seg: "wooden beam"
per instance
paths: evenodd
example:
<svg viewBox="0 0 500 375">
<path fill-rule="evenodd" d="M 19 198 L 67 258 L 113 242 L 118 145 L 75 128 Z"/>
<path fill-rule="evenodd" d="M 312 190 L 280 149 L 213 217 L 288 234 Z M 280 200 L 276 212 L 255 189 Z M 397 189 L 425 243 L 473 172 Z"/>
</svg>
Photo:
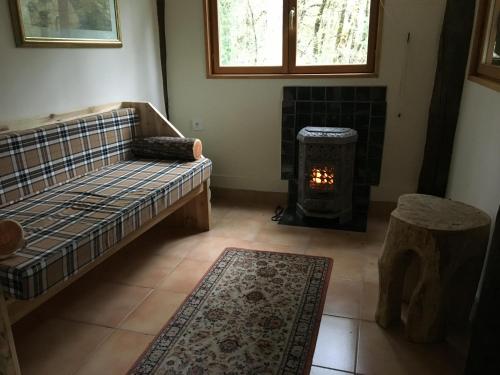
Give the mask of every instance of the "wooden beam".
<svg viewBox="0 0 500 375">
<path fill-rule="evenodd" d="M 2 122 L 0 124 L 0 128 L 7 128 L 13 130 L 20 130 L 33 128 L 52 124 L 65 122 L 122 108 L 135 108 L 139 114 L 140 120 L 140 135 L 145 137 L 152 136 L 184 137 L 180 131 L 169 121 L 149 102 L 118 102 L 107 104 L 87 107 L 83 109 L 57 114 L 51 114 L 30 119 Z"/>
<path fill-rule="evenodd" d="M 433 93 L 430 107 L 424 156 L 420 173 L 418 187 L 418 193 L 434 195 L 444 197 L 446 192 L 453 148 L 455 134 L 459 113 L 473 25 L 475 9 L 475 2 L 470 0 L 448 0 L 441 35 Z"/>
<path fill-rule="evenodd" d="M 121 108 L 121 102 L 113 103 L 102 105 L 87 107 L 83 109 L 63 113 L 55 114 L 55 113 L 43 116 L 39 116 L 35 118 L 11 121 L 0 123 L 0 127 L 6 127 L 12 130 L 20 130 L 27 129 L 58 123 L 69 121 L 83 117 L 97 114 Z"/>
<path fill-rule="evenodd" d="M 169 117 L 168 83 L 167 62 L 167 56 L 166 33 L 166 24 L 165 20 L 166 4 L 165 0 L 156 0 L 157 8 L 157 13 L 158 25 L 159 39 L 160 59 L 161 63 L 163 90 L 166 116 Z"/>
</svg>

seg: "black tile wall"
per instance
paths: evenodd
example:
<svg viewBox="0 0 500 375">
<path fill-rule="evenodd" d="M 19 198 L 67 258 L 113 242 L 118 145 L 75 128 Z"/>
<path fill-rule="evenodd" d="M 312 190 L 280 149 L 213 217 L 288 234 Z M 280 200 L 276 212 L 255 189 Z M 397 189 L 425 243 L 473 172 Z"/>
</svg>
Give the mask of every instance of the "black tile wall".
<svg viewBox="0 0 500 375">
<path fill-rule="evenodd" d="M 296 139 L 298 132 L 305 126 L 349 127 L 357 130 L 359 136 L 356 148 L 355 183 L 355 196 L 358 191 L 362 194 L 367 193 L 362 186 L 379 185 L 386 117 L 386 87 L 284 87 L 282 113 L 282 159 L 281 177 L 292 182 L 296 177 L 296 165 L 298 146 Z"/>
</svg>

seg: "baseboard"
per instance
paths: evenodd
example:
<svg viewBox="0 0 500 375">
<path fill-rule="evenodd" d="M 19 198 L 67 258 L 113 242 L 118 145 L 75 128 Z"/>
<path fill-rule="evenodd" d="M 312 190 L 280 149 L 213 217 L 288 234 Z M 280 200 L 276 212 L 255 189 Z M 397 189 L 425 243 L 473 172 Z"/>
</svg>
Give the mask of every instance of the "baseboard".
<svg viewBox="0 0 500 375">
<path fill-rule="evenodd" d="M 215 202 L 222 200 L 225 202 L 247 204 L 273 204 L 285 207 L 288 200 L 288 193 L 239 189 L 235 189 L 222 187 L 217 187 L 211 186 L 212 197 L 212 201 Z M 385 213 L 389 213 L 396 208 L 396 202 L 380 201 L 370 201 L 370 212 Z"/>
<path fill-rule="evenodd" d="M 375 214 L 383 216 L 387 216 L 396 208 L 397 204 L 396 202 L 382 201 L 371 201 L 370 203 L 369 210 L 369 214 Z"/>
<path fill-rule="evenodd" d="M 228 189 L 241 190 L 272 192 L 277 192 L 286 193 L 288 188 L 288 182 L 280 179 L 270 178 L 267 176 L 256 175 L 248 176 L 231 176 L 215 174 L 211 174 L 211 186 Z"/>
<path fill-rule="evenodd" d="M 271 192 L 251 190 L 236 189 L 217 187 L 211 187 L 212 197 L 212 202 L 216 202 L 222 200 L 227 203 L 254 204 L 272 204 L 276 206 L 281 205 L 279 206 L 285 207 L 288 199 L 288 193 L 280 192 Z"/>
</svg>

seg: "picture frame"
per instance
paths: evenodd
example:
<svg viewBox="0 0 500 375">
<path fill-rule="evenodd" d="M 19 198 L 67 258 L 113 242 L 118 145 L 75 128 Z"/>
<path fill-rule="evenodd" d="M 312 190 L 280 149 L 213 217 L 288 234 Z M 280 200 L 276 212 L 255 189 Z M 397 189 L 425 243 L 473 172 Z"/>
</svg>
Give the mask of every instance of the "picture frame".
<svg viewBox="0 0 500 375">
<path fill-rule="evenodd" d="M 9 0 L 10 9 L 16 44 L 19 47 L 105 47 L 113 47 L 118 48 L 122 46 L 119 18 L 118 0 Z"/>
</svg>

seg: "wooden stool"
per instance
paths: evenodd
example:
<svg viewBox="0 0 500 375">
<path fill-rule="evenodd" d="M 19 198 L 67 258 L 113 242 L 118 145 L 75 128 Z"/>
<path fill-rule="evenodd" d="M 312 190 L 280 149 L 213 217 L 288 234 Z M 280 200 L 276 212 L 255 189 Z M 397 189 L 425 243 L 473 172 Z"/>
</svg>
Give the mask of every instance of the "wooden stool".
<svg viewBox="0 0 500 375">
<path fill-rule="evenodd" d="M 407 272 L 410 267 L 416 271 L 410 296 L 405 330 L 408 338 L 416 342 L 434 342 L 444 338 L 446 331 L 446 318 L 455 311 L 466 310 L 466 318 L 470 311 L 479 280 L 489 238 L 490 220 L 489 216 L 476 208 L 461 203 L 426 195 L 410 194 L 399 197 L 397 208 L 392 212 L 382 254 L 379 260 L 379 272 L 380 286 L 376 320 L 379 325 L 386 328 L 394 321 L 400 319 L 404 290 L 411 281 Z"/>
</svg>

